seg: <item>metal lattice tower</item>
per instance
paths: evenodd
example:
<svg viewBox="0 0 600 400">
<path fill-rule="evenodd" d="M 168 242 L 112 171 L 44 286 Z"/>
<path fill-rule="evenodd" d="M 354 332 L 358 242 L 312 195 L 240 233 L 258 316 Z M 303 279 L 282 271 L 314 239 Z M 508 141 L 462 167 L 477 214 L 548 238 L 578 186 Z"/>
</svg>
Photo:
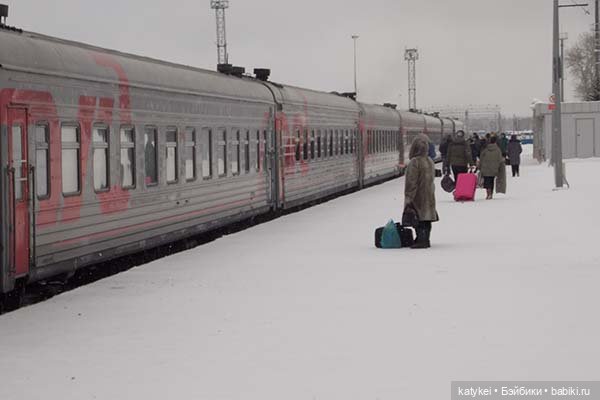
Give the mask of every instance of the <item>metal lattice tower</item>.
<svg viewBox="0 0 600 400">
<path fill-rule="evenodd" d="M 413 110 L 417 110 L 416 99 L 416 62 L 419 58 L 418 49 L 415 48 L 411 49 L 405 49 L 405 60 L 408 61 L 408 82 L 409 104 L 409 109 Z"/>
<path fill-rule="evenodd" d="M 229 0 L 211 0 L 211 8 L 215 9 L 216 15 L 217 46 L 218 54 L 218 64 L 228 64 L 228 57 L 226 35 L 225 8 L 226 10 L 229 6 Z"/>
</svg>

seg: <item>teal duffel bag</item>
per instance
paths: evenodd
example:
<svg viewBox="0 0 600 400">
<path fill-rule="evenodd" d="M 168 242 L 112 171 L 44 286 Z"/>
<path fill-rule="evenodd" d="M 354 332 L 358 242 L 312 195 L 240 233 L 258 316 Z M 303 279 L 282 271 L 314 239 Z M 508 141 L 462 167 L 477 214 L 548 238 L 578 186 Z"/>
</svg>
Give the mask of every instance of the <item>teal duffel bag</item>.
<svg viewBox="0 0 600 400">
<path fill-rule="evenodd" d="M 400 248 L 402 247 L 401 243 L 401 239 L 398 230 L 394 221 L 390 220 L 384 227 L 382 232 L 381 239 L 381 248 Z"/>
</svg>

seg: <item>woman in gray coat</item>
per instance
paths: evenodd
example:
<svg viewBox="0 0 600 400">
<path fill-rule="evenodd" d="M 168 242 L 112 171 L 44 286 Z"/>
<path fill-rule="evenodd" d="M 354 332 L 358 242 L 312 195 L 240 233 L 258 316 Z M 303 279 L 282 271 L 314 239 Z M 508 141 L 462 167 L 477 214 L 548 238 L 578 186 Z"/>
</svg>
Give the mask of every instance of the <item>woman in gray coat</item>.
<svg viewBox="0 0 600 400">
<path fill-rule="evenodd" d="M 489 200 L 493 198 L 494 181 L 499 175 L 500 168 L 505 168 L 505 160 L 500 149 L 497 144 L 497 137 L 493 135 L 490 139 L 490 143 L 482 150 L 480 157 L 479 166 L 484 179 L 484 183 L 483 185 L 487 192 L 486 200 Z"/>
<path fill-rule="evenodd" d="M 508 144 L 507 150 L 510 163 L 512 170 L 512 177 L 520 176 L 520 170 L 519 172 L 520 162 L 520 157 L 522 150 L 521 142 L 518 140 L 516 135 L 512 135 L 510 140 Z"/>
<path fill-rule="evenodd" d="M 417 249 L 430 248 L 430 235 L 432 226 L 432 222 L 437 222 L 439 218 L 436 210 L 435 189 L 434 183 L 435 171 L 434 163 L 428 156 L 429 143 L 426 137 L 417 136 L 412 143 L 409 155 L 410 161 L 407 167 L 405 179 L 405 208 L 412 208 L 416 212 L 419 223 L 416 228 L 417 236 L 415 244 L 410 248 Z"/>
</svg>

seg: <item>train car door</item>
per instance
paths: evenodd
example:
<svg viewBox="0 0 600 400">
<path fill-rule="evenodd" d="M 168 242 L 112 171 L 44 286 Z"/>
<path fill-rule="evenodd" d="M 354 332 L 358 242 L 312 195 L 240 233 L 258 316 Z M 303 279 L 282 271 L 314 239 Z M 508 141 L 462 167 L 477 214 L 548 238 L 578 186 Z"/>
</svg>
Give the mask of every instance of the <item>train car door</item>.
<svg viewBox="0 0 600 400">
<path fill-rule="evenodd" d="M 8 182 L 9 188 L 8 206 L 9 210 L 9 259 L 11 271 L 15 278 L 27 275 L 29 268 L 30 247 L 29 243 L 30 227 L 30 197 L 28 181 L 29 164 L 28 160 L 27 121 L 27 110 L 20 108 L 8 108 L 8 170 L 9 178 Z"/>
</svg>

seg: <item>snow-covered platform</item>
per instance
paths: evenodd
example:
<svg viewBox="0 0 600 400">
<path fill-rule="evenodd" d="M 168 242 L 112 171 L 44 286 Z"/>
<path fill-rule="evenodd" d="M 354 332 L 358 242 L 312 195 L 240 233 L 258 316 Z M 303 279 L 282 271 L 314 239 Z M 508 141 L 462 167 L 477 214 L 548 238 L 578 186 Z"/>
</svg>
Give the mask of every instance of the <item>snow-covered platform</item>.
<svg viewBox="0 0 600 400">
<path fill-rule="evenodd" d="M 571 190 L 553 191 L 553 169 L 527 162 L 520 178 L 509 178 L 508 194 L 487 202 L 479 192 L 476 203 L 456 203 L 436 185 L 441 222 L 434 224 L 431 250 L 376 250 L 373 245 L 373 229 L 401 213 L 403 184 L 402 178 L 279 219 L 180 254 L 135 269 L 0 317 L 0 400 L 161 399 L 308 399 L 449 399 L 451 380 L 597 380 L 600 355 L 600 158 L 566 163 Z"/>
</svg>

